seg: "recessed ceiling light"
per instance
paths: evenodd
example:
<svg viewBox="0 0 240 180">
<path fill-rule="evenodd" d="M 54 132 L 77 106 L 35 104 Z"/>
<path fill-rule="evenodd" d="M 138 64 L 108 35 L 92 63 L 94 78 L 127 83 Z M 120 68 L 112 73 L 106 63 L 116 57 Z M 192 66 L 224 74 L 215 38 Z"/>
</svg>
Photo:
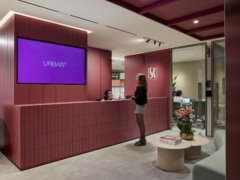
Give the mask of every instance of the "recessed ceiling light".
<svg viewBox="0 0 240 180">
<path fill-rule="evenodd" d="M 196 20 L 195 19 L 194 24 L 196 24 L 200 21 Z"/>
</svg>

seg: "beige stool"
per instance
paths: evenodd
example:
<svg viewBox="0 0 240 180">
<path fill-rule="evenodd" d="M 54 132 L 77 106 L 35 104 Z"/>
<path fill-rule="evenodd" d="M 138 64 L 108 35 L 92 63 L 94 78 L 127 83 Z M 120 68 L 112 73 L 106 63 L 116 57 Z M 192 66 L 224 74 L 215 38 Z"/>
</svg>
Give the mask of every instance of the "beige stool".
<svg viewBox="0 0 240 180">
<path fill-rule="evenodd" d="M 185 150 L 185 159 L 189 159 L 191 160 L 200 158 L 201 154 L 201 146 L 209 143 L 209 140 L 206 138 L 201 136 L 195 135 L 194 134 L 194 139 L 189 141 L 188 141 L 191 145 L 191 147 L 186 149 Z"/>
<path fill-rule="evenodd" d="M 158 164 L 159 168 L 160 168 L 167 171 L 180 171 L 184 169 L 184 149 L 191 147 L 191 145 L 188 141 L 182 140 L 182 143 L 181 143 L 177 145 L 171 145 L 164 143 L 160 142 L 160 139 L 158 138 L 153 140 L 152 139 L 151 143 L 156 146 L 157 146 L 158 150 Z"/>
</svg>

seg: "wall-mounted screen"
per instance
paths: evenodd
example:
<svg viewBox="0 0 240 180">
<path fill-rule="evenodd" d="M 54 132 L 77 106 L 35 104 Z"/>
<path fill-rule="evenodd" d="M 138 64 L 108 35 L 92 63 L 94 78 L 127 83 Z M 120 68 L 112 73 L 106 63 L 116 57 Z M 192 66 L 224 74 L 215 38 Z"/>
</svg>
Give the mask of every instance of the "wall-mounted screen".
<svg viewBox="0 0 240 180">
<path fill-rule="evenodd" d="M 20 84 L 69 84 L 82 85 L 86 84 L 86 59 L 85 61 L 86 53 L 86 49 L 82 48 L 50 43 L 22 38 L 18 38 L 18 59 L 17 64 L 18 68 L 17 77 L 17 82 Z"/>
</svg>

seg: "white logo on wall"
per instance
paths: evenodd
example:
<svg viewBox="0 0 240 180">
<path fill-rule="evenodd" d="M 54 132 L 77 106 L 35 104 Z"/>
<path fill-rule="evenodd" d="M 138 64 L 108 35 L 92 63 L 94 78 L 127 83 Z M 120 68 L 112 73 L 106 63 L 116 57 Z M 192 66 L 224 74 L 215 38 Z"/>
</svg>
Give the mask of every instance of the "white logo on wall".
<svg viewBox="0 0 240 180">
<path fill-rule="evenodd" d="M 48 61 L 44 62 L 46 61 L 43 61 L 43 65 L 45 66 L 58 67 L 63 67 L 64 68 L 66 64 L 67 66 L 67 63 L 66 62 L 62 62 Z"/>
<path fill-rule="evenodd" d="M 158 68 L 156 67 L 152 67 L 148 68 L 148 78 L 151 79 L 157 79 L 158 77 Z"/>
</svg>

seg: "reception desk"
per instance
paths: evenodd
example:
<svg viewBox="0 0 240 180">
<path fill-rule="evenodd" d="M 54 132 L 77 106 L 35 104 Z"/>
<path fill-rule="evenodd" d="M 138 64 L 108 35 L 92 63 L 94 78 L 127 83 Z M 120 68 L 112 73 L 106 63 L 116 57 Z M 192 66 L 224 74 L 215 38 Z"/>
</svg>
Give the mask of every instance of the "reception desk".
<svg viewBox="0 0 240 180">
<path fill-rule="evenodd" d="M 134 112 L 134 102 L 130 100 L 122 100 L 120 101 L 90 102 L 56 103 L 52 104 L 17 105 L 6 110 L 5 119 L 7 132 L 8 142 L 3 151 L 6 156 L 17 166 L 22 170 L 45 164 L 105 147 L 124 142 L 140 137 Z M 148 100 L 145 116 L 146 133 L 147 135 L 159 132 L 169 128 L 169 98 L 152 98 Z"/>
</svg>

